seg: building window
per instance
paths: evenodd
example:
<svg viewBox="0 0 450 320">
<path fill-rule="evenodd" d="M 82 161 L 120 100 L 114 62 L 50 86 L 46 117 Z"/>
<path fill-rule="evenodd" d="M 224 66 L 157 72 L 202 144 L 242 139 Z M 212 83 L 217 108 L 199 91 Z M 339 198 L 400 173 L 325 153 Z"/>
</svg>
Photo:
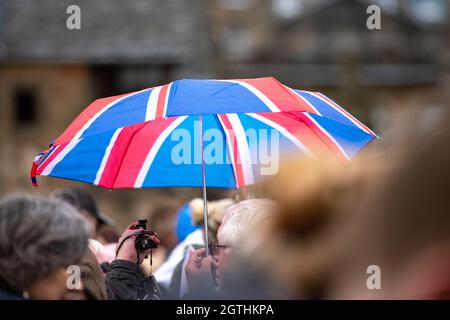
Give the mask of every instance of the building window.
<svg viewBox="0 0 450 320">
<path fill-rule="evenodd" d="M 243 26 L 232 26 L 224 29 L 223 34 L 223 43 L 224 53 L 226 57 L 232 60 L 240 60 L 249 58 L 252 54 L 253 44 L 254 38 L 250 30 Z"/>
<path fill-rule="evenodd" d="M 18 88 L 14 94 L 14 120 L 17 125 L 30 125 L 36 122 L 37 118 L 37 102 L 36 95 L 35 91 L 29 88 Z"/>
<path fill-rule="evenodd" d="M 255 2 L 254 0 L 220 0 L 219 4 L 222 9 L 229 10 L 247 10 L 254 6 Z"/>
<path fill-rule="evenodd" d="M 276 16 L 282 19 L 292 19 L 297 17 L 302 12 L 303 8 L 303 1 L 299 0 L 273 0 L 272 3 L 272 7 L 274 12 Z"/>
<path fill-rule="evenodd" d="M 447 5 L 444 0 L 412 0 L 411 3 L 413 13 L 416 19 L 420 22 L 426 24 L 441 24 L 446 23 L 447 19 Z"/>
</svg>

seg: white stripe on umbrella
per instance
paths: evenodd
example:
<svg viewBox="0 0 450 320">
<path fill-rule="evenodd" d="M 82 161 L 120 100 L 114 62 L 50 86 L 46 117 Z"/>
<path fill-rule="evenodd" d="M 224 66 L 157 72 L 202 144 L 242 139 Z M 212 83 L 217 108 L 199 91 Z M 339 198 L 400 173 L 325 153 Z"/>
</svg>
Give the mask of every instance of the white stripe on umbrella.
<svg viewBox="0 0 450 320">
<path fill-rule="evenodd" d="M 160 87 L 155 87 L 151 92 L 148 99 L 146 111 L 145 121 L 154 120 L 156 116 L 156 112 L 158 99 L 162 86 L 158 86 Z"/>
<path fill-rule="evenodd" d="M 297 92 L 291 88 L 290 88 L 286 86 L 284 87 L 286 88 L 291 91 L 291 92 L 297 96 L 303 101 L 317 114 L 322 116 L 322 115 L 310 102 Z"/>
<path fill-rule="evenodd" d="M 248 144 L 246 134 L 243 127 L 241 122 L 237 114 L 226 114 L 229 120 L 234 132 L 236 136 L 238 151 L 240 156 L 239 158 L 242 166 L 244 177 L 245 186 L 246 185 L 254 183 L 253 170 L 252 165 L 252 161 Z"/>
<path fill-rule="evenodd" d="M 164 108 L 162 116 L 165 117 L 166 117 L 167 112 L 167 108 L 169 100 L 169 96 L 171 88 L 173 82 L 169 84 L 167 88 L 166 96 L 164 104 Z"/>
<path fill-rule="evenodd" d="M 49 152 L 46 156 L 45 154 L 46 157 L 43 162 L 39 164 L 38 168 L 42 167 L 43 165 L 47 163 L 47 162 L 50 158 L 51 154 L 55 152 L 59 149 L 61 145 L 57 145 L 52 151 L 51 148 Z"/>
<path fill-rule="evenodd" d="M 103 158 L 99 168 L 97 172 L 95 181 L 94 182 L 95 185 L 98 185 L 101 179 L 104 170 L 110 155 L 112 149 L 115 143 L 118 136 L 122 130 L 124 128 L 120 128 L 116 130 L 111 139 L 106 150 Z"/>
<path fill-rule="evenodd" d="M 241 185 L 239 185 L 240 178 L 238 176 L 238 171 L 237 167 L 239 165 L 235 163 L 234 158 L 235 152 L 233 144 L 233 139 L 234 135 L 233 131 L 228 129 L 224 122 L 223 121 L 222 117 L 226 117 L 226 115 L 225 114 L 221 114 L 217 117 L 225 133 L 225 137 L 228 148 L 228 154 L 230 158 L 237 187 L 241 187 Z M 229 122 L 228 118 L 226 118 L 228 121 Z"/>
</svg>

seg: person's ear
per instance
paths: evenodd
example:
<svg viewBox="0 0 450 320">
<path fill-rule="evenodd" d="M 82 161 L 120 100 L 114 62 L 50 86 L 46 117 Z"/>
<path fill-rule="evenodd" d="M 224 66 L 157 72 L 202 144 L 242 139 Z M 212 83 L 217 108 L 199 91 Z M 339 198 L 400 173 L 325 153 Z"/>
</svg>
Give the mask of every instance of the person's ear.
<svg viewBox="0 0 450 320">
<path fill-rule="evenodd" d="M 429 248 L 412 261 L 407 269 L 403 278 L 398 292 L 400 299 L 450 299 L 450 241 L 446 243 Z"/>
</svg>

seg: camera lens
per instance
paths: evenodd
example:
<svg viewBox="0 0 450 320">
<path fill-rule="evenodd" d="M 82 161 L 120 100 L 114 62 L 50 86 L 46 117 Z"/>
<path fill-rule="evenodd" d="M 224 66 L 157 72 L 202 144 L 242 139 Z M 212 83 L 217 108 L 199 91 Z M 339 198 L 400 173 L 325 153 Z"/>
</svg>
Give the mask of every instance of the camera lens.
<svg viewBox="0 0 450 320">
<path fill-rule="evenodd" d="M 149 248 L 150 246 L 150 241 L 146 239 L 145 238 L 142 242 L 142 247 L 145 248 Z"/>
</svg>

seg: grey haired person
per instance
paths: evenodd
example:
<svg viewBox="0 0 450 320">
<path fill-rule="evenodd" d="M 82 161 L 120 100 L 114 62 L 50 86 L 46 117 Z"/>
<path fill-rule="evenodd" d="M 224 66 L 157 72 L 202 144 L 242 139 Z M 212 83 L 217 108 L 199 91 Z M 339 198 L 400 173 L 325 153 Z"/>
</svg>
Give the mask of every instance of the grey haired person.
<svg viewBox="0 0 450 320">
<path fill-rule="evenodd" d="M 67 291 L 67 281 L 70 274 L 65 271 L 67 267 L 78 263 L 86 253 L 88 246 L 88 227 L 85 221 L 77 214 L 72 206 L 60 200 L 35 197 L 25 194 L 11 194 L 4 197 L 0 202 L 0 299 L 20 299 L 25 297 L 33 299 L 62 299 Z"/>
</svg>

